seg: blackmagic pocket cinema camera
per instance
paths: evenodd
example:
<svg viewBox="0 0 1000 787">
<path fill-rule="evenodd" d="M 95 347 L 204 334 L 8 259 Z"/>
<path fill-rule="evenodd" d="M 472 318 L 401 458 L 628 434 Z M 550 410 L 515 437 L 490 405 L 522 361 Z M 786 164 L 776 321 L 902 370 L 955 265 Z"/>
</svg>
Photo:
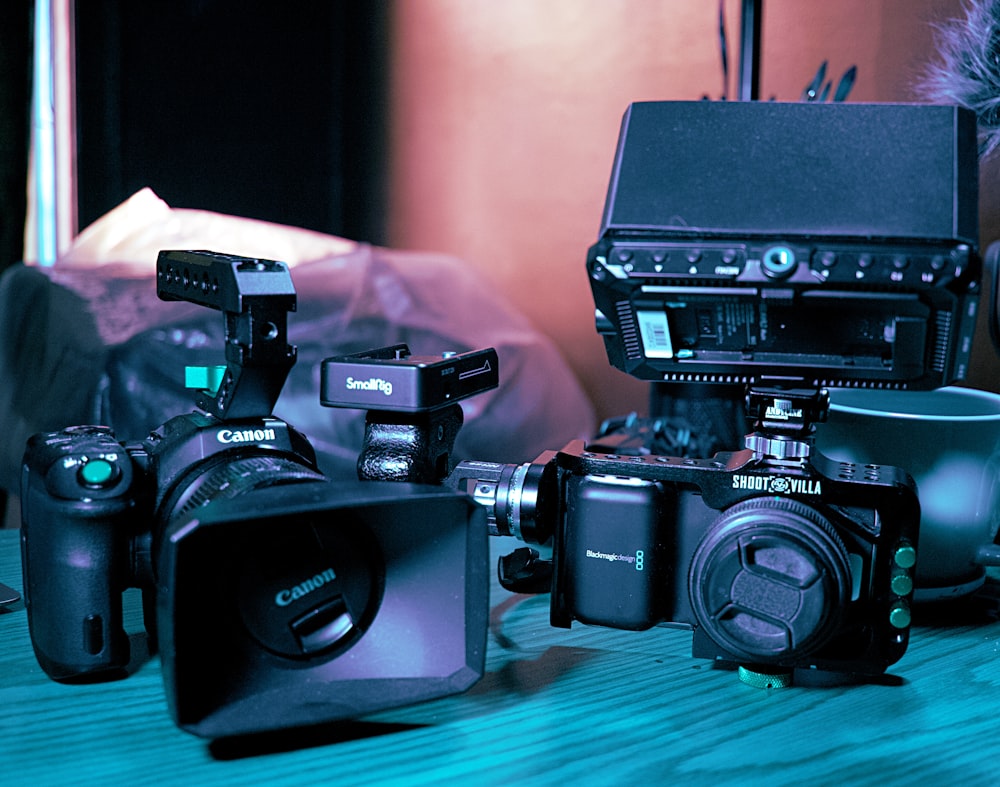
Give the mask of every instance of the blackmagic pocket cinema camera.
<svg viewBox="0 0 1000 787">
<path fill-rule="evenodd" d="M 551 623 L 568 628 L 575 621 L 638 631 L 662 623 L 693 629 L 693 655 L 740 666 L 743 679 L 761 686 L 785 685 L 795 673 L 878 676 L 903 655 L 908 644 L 920 511 L 914 481 L 900 468 L 833 461 L 814 450 L 814 431 L 828 413 L 828 386 L 927 390 L 962 378 L 967 368 L 979 294 L 975 118 L 967 111 L 948 107 L 707 102 L 661 102 L 631 105 L 624 118 L 599 239 L 586 260 L 602 335 L 612 365 L 655 384 L 741 385 L 751 428 L 742 448 L 705 458 L 657 455 L 618 434 L 573 443 L 522 465 L 463 461 L 440 480 L 475 497 L 488 510 L 492 532 L 551 548 L 551 560 L 526 546 L 500 559 L 500 582 L 511 591 L 551 592 Z M 363 478 L 390 478 L 370 462 L 359 468 Z"/>
<path fill-rule="evenodd" d="M 919 516 L 915 484 L 903 469 L 836 462 L 811 451 L 812 438 L 806 425 L 799 436 L 760 426 L 748 439 L 749 448 L 704 459 L 602 453 L 577 442 L 523 465 L 461 462 L 445 482 L 475 495 L 488 508 L 494 533 L 552 547 L 551 563 L 527 547 L 500 560 L 500 583 L 514 592 L 551 592 L 551 624 L 567 628 L 575 621 L 636 631 L 668 622 L 694 629 L 693 655 L 739 665 L 752 680 L 763 674 L 770 683 L 798 668 L 858 675 L 879 675 L 907 649 Z M 779 398 L 753 393 L 751 407 L 797 412 L 822 404 L 801 393 Z"/>
<path fill-rule="evenodd" d="M 487 532 L 483 511 L 463 495 L 432 485 L 332 482 L 323 477 L 307 438 L 271 413 L 296 354 L 286 335 L 287 313 L 297 306 L 289 270 L 283 263 L 205 252 L 163 251 L 157 261 L 157 292 L 165 300 L 185 300 L 223 311 L 226 323 L 226 366 L 217 386 L 214 370 L 192 372 L 207 387 L 198 400 L 200 411 L 173 417 L 140 442 L 119 442 L 107 427 L 80 426 L 34 436 L 26 448 L 22 481 L 22 543 L 25 598 L 32 642 L 41 667 L 55 680 L 74 681 L 123 675 L 130 665 L 130 639 L 123 627 L 122 593 L 131 586 L 143 590 L 146 630 L 158 643 L 170 711 L 179 727 L 202 736 L 219 737 L 332 721 L 462 691 L 483 675 L 488 607 Z"/>
<path fill-rule="evenodd" d="M 751 427 L 743 449 L 704 459 L 609 455 L 601 444 L 571 446 L 512 473 L 493 504 L 509 532 L 539 537 L 537 510 L 553 531 L 552 621 L 567 627 L 572 619 L 625 628 L 645 628 L 662 620 L 694 628 L 694 654 L 772 672 L 806 667 L 842 673 L 879 674 L 902 656 L 907 646 L 919 521 L 915 483 L 904 470 L 831 461 L 813 449 L 813 429 L 826 418 L 828 386 L 929 390 L 962 378 L 967 371 L 979 293 L 976 125 L 973 113 L 953 107 L 737 102 L 653 102 L 633 104 L 625 113 L 598 242 L 588 251 L 587 268 L 596 307 L 597 326 L 613 366 L 669 390 L 670 383 L 743 385 Z M 531 576 L 531 555 L 515 559 L 510 569 Z"/>
</svg>

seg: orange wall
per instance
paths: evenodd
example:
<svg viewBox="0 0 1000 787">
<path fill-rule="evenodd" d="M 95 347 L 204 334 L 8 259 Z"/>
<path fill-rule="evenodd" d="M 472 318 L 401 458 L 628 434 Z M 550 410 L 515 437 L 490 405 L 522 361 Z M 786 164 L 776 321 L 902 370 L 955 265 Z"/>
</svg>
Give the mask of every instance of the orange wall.
<svg viewBox="0 0 1000 787">
<path fill-rule="evenodd" d="M 596 238 L 622 111 L 633 100 L 719 98 L 723 89 L 717 35 L 718 3 L 710 0 L 401 0 L 395 4 L 393 31 L 390 240 L 393 246 L 451 252 L 482 270 L 497 291 L 518 304 L 539 329 L 552 336 L 584 384 L 602 417 L 645 408 L 647 387 L 609 366 L 594 328 L 593 306 L 584 270 L 585 250 Z M 931 22 L 960 12 L 962 0 L 764 0 L 761 69 L 761 97 L 796 101 L 822 61 L 829 60 L 828 74 L 836 80 L 852 64 L 859 66 L 852 101 L 913 101 L 913 82 L 933 52 Z M 740 0 L 726 0 L 731 62 L 729 96 L 735 96 L 736 56 L 739 39 Z"/>
</svg>

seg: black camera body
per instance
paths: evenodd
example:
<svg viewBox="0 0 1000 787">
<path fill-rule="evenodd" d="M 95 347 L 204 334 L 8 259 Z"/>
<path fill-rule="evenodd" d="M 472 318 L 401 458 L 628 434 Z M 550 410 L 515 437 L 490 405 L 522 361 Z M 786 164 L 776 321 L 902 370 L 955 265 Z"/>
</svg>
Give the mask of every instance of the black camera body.
<svg viewBox="0 0 1000 787">
<path fill-rule="evenodd" d="M 53 680 L 75 681 L 122 676 L 131 668 L 130 634 L 123 627 L 123 594 L 129 587 L 142 590 L 145 628 L 160 652 L 169 708 L 179 727 L 205 737 L 221 737 L 332 721 L 462 691 L 478 680 L 484 668 L 488 603 L 487 536 L 483 511 L 465 496 L 433 485 L 332 482 L 321 473 L 307 437 L 270 413 L 296 355 L 286 339 L 285 314 L 296 306 L 289 271 L 282 263 L 203 252 L 162 252 L 157 262 L 158 294 L 211 306 L 225 312 L 227 365 L 220 375 L 200 373 L 196 377 L 221 380 L 200 395 L 200 411 L 173 417 L 141 441 L 120 442 L 106 426 L 78 426 L 34 436 L 26 447 L 22 476 L 22 546 L 25 598 L 32 641 L 39 663 Z"/>
<path fill-rule="evenodd" d="M 908 644 L 920 506 L 913 479 L 902 469 L 833 461 L 812 450 L 811 435 L 757 431 L 747 436 L 748 449 L 719 453 L 707 459 L 601 453 L 578 441 L 522 466 L 461 462 L 445 482 L 476 497 L 489 510 L 493 533 L 551 546 L 551 562 L 539 560 L 538 552 L 524 547 L 500 561 L 501 583 L 513 591 L 551 592 L 551 623 L 564 628 L 576 622 L 640 631 L 661 624 L 674 624 L 694 630 L 693 655 L 757 670 L 809 670 L 865 676 L 878 675 L 903 655 Z"/>
<path fill-rule="evenodd" d="M 26 447 L 22 488 L 24 562 L 33 641 L 40 662 L 51 678 L 68 679 L 125 671 L 130 659 L 129 644 L 122 626 L 122 591 L 131 587 L 155 591 L 154 549 L 159 552 L 168 532 L 153 532 L 171 522 L 189 523 L 191 513 L 212 501 L 244 495 L 253 490 L 302 481 L 324 481 L 307 439 L 280 419 L 269 418 L 220 421 L 198 412 L 172 418 L 137 445 L 118 442 L 110 429 L 99 426 L 81 426 L 33 436 Z M 51 576 L 54 564 L 60 566 L 57 578 Z M 46 574 L 45 582 L 35 576 L 35 571 Z M 155 633 L 155 619 L 147 623 Z"/>
<path fill-rule="evenodd" d="M 738 664 L 869 675 L 881 673 L 902 656 L 907 647 L 919 507 L 913 481 L 899 468 L 850 466 L 816 455 L 792 465 L 745 450 L 698 460 L 592 454 L 579 445 L 563 449 L 554 460 L 557 469 L 551 623 L 568 628 L 572 620 L 624 629 L 645 629 L 660 623 L 677 623 L 694 629 L 693 656 Z"/>
</svg>

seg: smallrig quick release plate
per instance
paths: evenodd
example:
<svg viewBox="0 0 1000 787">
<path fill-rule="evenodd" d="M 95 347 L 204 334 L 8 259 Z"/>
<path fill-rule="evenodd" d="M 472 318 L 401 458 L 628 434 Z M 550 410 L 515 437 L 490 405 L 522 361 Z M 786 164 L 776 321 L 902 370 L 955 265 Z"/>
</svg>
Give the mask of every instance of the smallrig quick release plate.
<svg viewBox="0 0 1000 787">
<path fill-rule="evenodd" d="M 446 406 L 468 397 L 497 387 L 499 383 L 497 354 L 493 348 L 436 356 L 412 356 L 406 343 L 355 354 L 325 359 L 321 365 L 320 401 L 324 406 L 404 412 L 421 412 Z"/>
</svg>

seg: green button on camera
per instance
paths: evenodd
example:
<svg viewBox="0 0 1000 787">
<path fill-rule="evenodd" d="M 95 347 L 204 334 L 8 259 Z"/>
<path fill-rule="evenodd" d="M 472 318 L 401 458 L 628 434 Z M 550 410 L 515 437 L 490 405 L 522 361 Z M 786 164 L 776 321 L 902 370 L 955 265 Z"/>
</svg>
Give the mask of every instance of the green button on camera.
<svg viewBox="0 0 1000 787">
<path fill-rule="evenodd" d="M 908 595 L 913 589 L 913 579 L 906 573 L 901 572 L 893 575 L 890 581 L 890 586 L 893 593 L 902 596 Z"/>
<path fill-rule="evenodd" d="M 105 459 L 93 459 L 83 464 L 79 471 L 79 477 L 82 483 L 89 487 L 102 487 L 108 484 L 116 478 L 117 469 L 115 464 Z"/>
<path fill-rule="evenodd" d="M 910 626 L 912 617 L 909 607 L 905 604 L 901 602 L 892 607 L 889 614 L 889 621 L 892 626 L 898 629 L 904 629 Z"/>
<path fill-rule="evenodd" d="M 916 563 L 916 551 L 910 544 L 903 544 L 898 546 L 894 554 L 893 558 L 896 565 L 902 568 L 907 569 L 914 567 Z"/>
</svg>

